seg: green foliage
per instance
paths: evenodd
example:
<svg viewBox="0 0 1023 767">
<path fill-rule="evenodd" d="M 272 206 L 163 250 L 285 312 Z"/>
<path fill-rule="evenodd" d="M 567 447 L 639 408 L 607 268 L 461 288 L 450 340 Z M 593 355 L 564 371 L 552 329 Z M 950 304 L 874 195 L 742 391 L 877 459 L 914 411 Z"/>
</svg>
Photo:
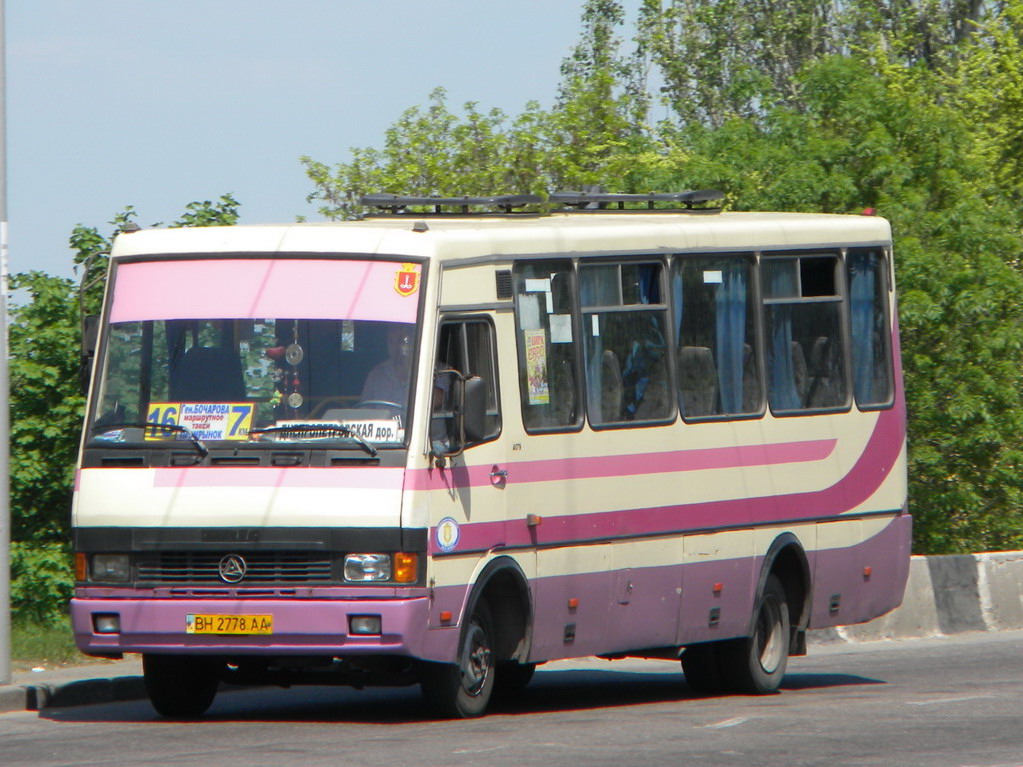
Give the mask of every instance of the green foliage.
<svg viewBox="0 0 1023 767">
<path fill-rule="evenodd" d="M 76 452 L 84 400 L 79 387 L 79 315 L 73 282 L 35 271 L 11 276 L 11 287 L 28 292 L 29 302 L 12 308 L 9 319 L 10 377 L 10 482 L 13 540 L 38 543 L 61 541 L 65 538 Z"/>
<path fill-rule="evenodd" d="M 43 626 L 59 625 L 66 617 L 66 605 L 73 592 L 73 576 L 70 564 L 71 554 L 66 543 L 23 543 L 13 542 L 11 546 L 11 609 L 13 621 L 20 624 Z"/>
<path fill-rule="evenodd" d="M 61 614 L 72 584 L 67 546 L 70 509 L 76 455 L 81 432 L 84 402 L 80 381 L 81 322 L 83 314 L 98 313 L 102 302 L 109 250 L 115 234 L 136 226 L 136 210 L 128 206 L 110 222 L 114 231 L 106 237 L 95 228 L 77 225 L 70 236 L 74 267 L 82 273 L 81 284 L 35 271 L 12 275 L 11 289 L 27 296 L 27 300 L 13 305 L 9 312 L 10 388 L 10 464 L 13 610 L 18 617 L 36 623 L 46 623 Z M 213 202 L 192 202 L 174 226 L 228 225 L 237 221 L 238 202 L 228 194 Z"/>
<path fill-rule="evenodd" d="M 910 488 L 918 553 L 942 553 L 1023 547 L 1023 475 L 1018 435 L 1023 427 L 1023 277 L 1022 272 L 1023 180 L 1023 0 L 994 3 L 983 0 L 856 0 L 839 4 L 816 0 L 753 3 L 746 0 L 645 0 L 639 12 L 632 53 L 621 54 L 622 5 L 612 0 L 584 1 L 579 42 L 562 65 L 558 100 L 548 111 L 533 103 L 517 118 L 467 105 L 464 118 L 450 114 L 438 89 L 426 109 L 412 107 L 387 133 L 383 150 L 361 149 L 334 168 L 304 158 L 322 212 L 331 218 L 358 216 L 357 196 L 369 191 L 448 195 L 547 190 L 595 183 L 621 192 L 721 187 L 731 208 L 856 213 L 871 207 L 891 220 L 895 236 L 903 352 L 910 422 Z M 651 100 L 644 79 L 651 66 L 669 117 L 653 128 L 646 123 Z"/>
<path fill-rule="evenodd" d="M 11 656 L 15 670 L 27 670 L 38 666 L 51 667 L 86 661 L 96 662 L 80 652 L 75 645 L 69 619 L 66 615 L 52 621 L 41 623 L 16 615 L 11 628 Z"/>
</svg>

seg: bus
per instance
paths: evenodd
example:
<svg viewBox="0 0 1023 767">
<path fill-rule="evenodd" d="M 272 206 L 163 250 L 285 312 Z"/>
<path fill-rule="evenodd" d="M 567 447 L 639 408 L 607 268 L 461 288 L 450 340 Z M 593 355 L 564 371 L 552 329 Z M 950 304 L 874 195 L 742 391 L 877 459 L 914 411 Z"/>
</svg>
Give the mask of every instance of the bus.
<svg viewBox="0 0 1023 767">
<path fill-rule="evenodd" d="M 905 404 L 901 375 L 890 224 L 878 216 L 722 211 L 719 193 L 697 191 L 646 195 L 565 192 L 539 197 L 433 198 L 372 195 L 363 201 L 376 212 L 351 222 L 143 230 L 120 234 L 112 247 L 102 315 L 84 353 L 94 362 L 72 508 L 76 582 L 70 609 L 77 646 L 93 657 L 141 653 L 149 700 L 164 717 L 202 716 L 222 684 L 419 685 L 433 715 L 481 716 L 494 696 L 521 691 L 542 662 L 581 656 L 671 658 L 694 692 L 777 692 L 790 656 L 805 654 L 807 630 L 868 621 L 899 606 L 908 576 L 911 522 L 907 506 Z"/>
</svg>

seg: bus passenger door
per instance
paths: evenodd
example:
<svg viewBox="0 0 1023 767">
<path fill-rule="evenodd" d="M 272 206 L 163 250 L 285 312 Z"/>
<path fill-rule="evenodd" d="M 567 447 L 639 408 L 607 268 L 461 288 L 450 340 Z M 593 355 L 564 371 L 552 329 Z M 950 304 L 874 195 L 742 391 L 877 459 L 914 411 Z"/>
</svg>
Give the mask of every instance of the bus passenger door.
<svg viewBox="0 0 1023 767">
<path fill-rule="evenodd" d="M 441 323 L 434 365 L 434 383 L 430 430 L 431 450 L 438 456 L 444 456 L 441 467 L 432 469 L 447 491 L 431 493 L 431 523 L 434 549 L 444 585 L 467 584 L 480 557 L 493 550 L 504 548 L 506 543 L 506 502 L 504 488 L 505 449 L 501 440 L 502 418 L 498 396 L 495 333 L 492 318 L 485 314 L 466 317 L 447 317 Z M 461 436 L 455 432 L 454 412 L 458 406 L 457 377 L 481 377 L 486 393 L 486 412 L 482 439 L 469 442 L 460 453 L 456 450 Z M 443 610 L 452 610 L 452 605 L 445 605 Z"/>
</svg>

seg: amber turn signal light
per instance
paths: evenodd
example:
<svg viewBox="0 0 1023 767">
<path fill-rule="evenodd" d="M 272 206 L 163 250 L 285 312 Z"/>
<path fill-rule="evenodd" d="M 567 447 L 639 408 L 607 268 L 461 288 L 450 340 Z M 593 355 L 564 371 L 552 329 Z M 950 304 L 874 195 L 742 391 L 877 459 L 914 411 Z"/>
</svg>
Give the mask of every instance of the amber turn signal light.
<svg viewBox="0 0 1023 767">
<path fill-rule="evenodd" d="M 401 583 L 411 583 L 416 581 L 418 568 L 418 557 L 416 553 L 398 552 L 394 556 L 394 572 L 393 576 L 395 581 Z"/>
</svg>

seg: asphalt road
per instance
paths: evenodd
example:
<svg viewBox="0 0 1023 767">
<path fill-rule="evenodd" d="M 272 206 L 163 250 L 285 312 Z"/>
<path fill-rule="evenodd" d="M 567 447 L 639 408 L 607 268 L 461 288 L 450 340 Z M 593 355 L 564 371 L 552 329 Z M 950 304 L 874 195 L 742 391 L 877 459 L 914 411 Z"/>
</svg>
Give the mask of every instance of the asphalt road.
<svg viewBox="0 0 1023 767">
<path fill-rule="evenodd" d="M 335 688 L 262 689 L 221 694 L 205 719 L 195 722 L 161 721 L 145 701 L 0 715 L 0 765 L 159 765 L 216 767 L 345 765 L 428 767 L 434 765 L 690 765 L 823 766 L 1023 767 L 1023 631 L 861 645 L 812 647 L 809 657 L 791 659 L 782 694 L 764 697 L 698 697 L 688 690 L 676 663 L 590 660 L 542 666 L 521 701 L 500 706 L 482 720 L 442 721 L 431 719 L 420 704 L 417 688 L 363 691 Z"/>
</svg>

